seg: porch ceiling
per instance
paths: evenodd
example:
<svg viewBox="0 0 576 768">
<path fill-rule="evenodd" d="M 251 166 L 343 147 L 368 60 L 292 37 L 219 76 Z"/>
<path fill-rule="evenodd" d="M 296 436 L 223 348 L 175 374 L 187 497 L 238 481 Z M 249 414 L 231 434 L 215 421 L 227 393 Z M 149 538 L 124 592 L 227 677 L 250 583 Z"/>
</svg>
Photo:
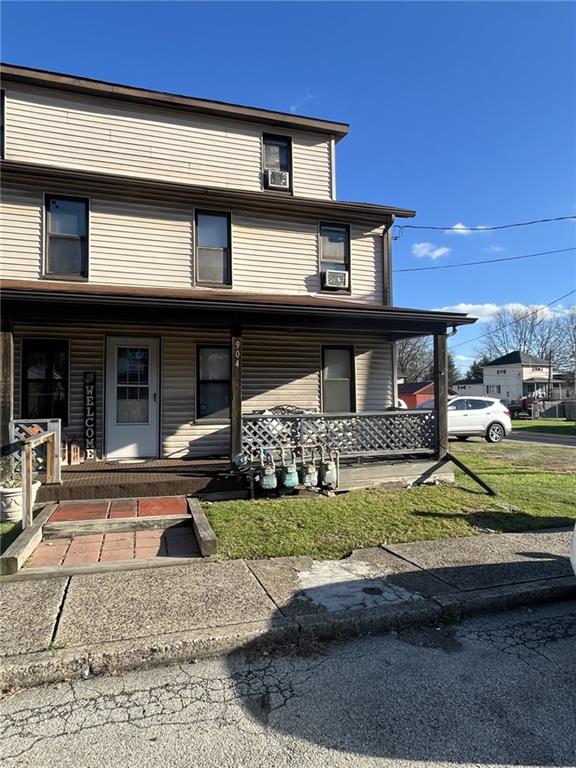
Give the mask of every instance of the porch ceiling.
<svg viewBox="0 0 576 768">
<path fill-rule="evenodd" d="M 44 320 L 79 319 L 101 321 L 104 307 L 107 321 L 150 323 L 150 309 L 154 308 L 154 322 L 222 327 L 253 326 L 374 332 L 393 338 L 442 333 L 451 327 L 474 323 L 476 319 L 460 313 L 429 311 L 364 303 L 327 297 L 251 294 L 228 290 L 179 289 L 111 286 L 55 281 L 6 280 L 0 282 L 3 299 L 3 315 L 28 320 L 38 317 Z"/>
</svg>

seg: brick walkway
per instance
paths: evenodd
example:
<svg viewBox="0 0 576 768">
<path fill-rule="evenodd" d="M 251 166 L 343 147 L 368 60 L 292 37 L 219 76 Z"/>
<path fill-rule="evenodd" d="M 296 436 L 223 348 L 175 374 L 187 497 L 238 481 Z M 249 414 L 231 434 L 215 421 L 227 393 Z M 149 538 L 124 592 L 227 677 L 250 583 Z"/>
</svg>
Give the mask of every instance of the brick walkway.
<svg viewBox="0 0 576 768">
<path fill-rule="evenodd" d="M 135 559 L 139 560 L 160 557 L 192 557 L 199 556 L 197 544 L 190 524 L 183 523 L 169 528 L 128 532 L 81 535 L 76 535 L 72 537 L 43 540 L 34 552 L 26 567 L 42 567 L 91 565 L 101 562 L 109 562 Z"/>
<path fill-rule="evenodd" d="M 196 557 L 200 555 L 195 537 L 190 522 L 180 522 L 168 527 L 135 531 L 85 534 L 72 535 L 67 537 L 44 539 L 34 552 L 26 567 L 81 566 L 107 562 L 149 559 L 159 557 Z M 60 502 L 50 517 L 49 523 L 101 521 L 124 520 L 155 516 L 187 516 L 189 512 L 186 498 L 181 496 L 132 499 L 67 501 Z"/>
<path fill-rule="evenodd" d="M 189 513 L 185 497 L 153 497 L 138 499 L 120 499 L 112 501 L 102 500 L 61 501 L 50 518 L 50 522 L 65 522 L 128 518 L 152 516 L 178 515 L 183 516 Z"/>
</svg>

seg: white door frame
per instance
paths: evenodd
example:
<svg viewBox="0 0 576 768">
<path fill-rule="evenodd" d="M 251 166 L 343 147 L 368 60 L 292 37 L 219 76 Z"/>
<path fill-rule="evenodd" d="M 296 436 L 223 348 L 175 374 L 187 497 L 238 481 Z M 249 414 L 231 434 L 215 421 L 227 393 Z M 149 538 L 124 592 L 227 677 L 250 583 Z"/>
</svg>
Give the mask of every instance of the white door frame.
<svg viewBox="0 0 576 768">
<path fill-rule="evenodd" d="M 160 420 L 160 338 L 152 336 L 116 336 L 108 335 L 106 339 L 105 366 L 104 431 L 104 453 L 107 459 L 157 458 L 159 454 Z M 116 424 L 117 403 L 116 398 L 117 386 L 123 386 L 117 382 L 117 348 L 124 347 L 147 347 L 149 351 L 149 377 L 148 381 L 149 395 L 149 420 L 144 424 Z"/>
</svg>

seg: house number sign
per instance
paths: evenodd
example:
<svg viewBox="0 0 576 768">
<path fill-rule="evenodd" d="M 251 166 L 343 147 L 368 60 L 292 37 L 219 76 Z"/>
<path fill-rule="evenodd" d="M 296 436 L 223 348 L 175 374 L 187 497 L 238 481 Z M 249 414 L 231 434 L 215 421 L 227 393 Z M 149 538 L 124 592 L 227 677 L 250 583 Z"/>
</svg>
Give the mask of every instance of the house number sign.
<svg viewBox="0 0 576 768">
<path fill-rule="evenodd" d="M 240 339 L 235 339 L 234 344 L 234 366 L 238 369 L 240 367 L 241 355 L 241 343 Z"/>
<path fill-rule="evenodd" d="M 84 432 L 85 460 L 96 459 L 95 430 L 95 423 L 96 415 L 95 410 L 96 382 L 96 372 L 84 372 Z"/>
</svg>

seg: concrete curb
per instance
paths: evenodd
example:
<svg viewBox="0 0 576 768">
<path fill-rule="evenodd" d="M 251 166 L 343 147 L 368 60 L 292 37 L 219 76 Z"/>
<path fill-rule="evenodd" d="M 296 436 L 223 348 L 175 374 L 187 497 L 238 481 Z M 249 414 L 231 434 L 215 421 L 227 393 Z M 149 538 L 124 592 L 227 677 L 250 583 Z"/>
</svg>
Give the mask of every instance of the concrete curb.
<svg viewBox="0 0 576 768">
<path fill-rule="evenodd" d="M 136 669 L 226 655 L 243 650 L 249 652 L 296 647 L 304 651 L 316 642 L 337 641 L 399 629 L 426 625 L 533 604 L 576 598 L 576 587 L 573 577 L 560 577 L 548 580 L 414 600 L 409 602 L 382 607 L 277 619 L 200 629 L 183 633 L 138 638 L 105 644 L 49 650 L 4 658 L 0 667 L 0 690 L 6 691 L 107 674 L 118 674 Z"/>
</svg>

